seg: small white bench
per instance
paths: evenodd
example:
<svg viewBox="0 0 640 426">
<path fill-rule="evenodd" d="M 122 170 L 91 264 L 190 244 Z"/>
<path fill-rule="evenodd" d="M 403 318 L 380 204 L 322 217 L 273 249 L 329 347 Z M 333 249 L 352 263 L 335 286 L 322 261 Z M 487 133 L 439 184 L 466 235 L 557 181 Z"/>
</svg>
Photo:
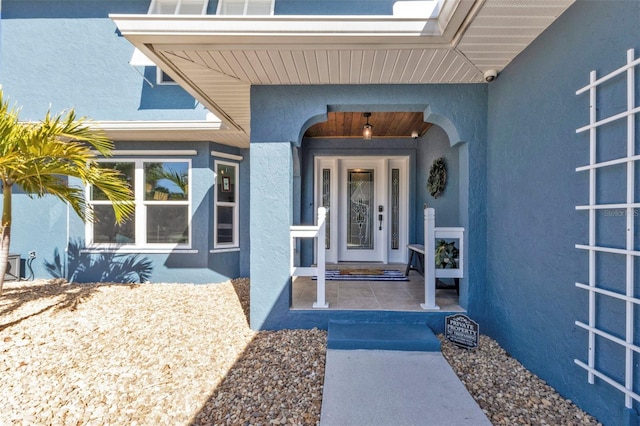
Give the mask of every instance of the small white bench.
<svg viewBox="0 0 640 426">
<path fill-rule="evenodd" d="M 424 259 L 425 249 L 423 244 L 408 244 L 407 247 L 409 251 L 408 262 L 405 271 L 405 276 L 408 276 L 411 270 L 415 270 L 422 275 L 424 275 Z M 459 278 L 454 278 L 454 284 L 450 285 L 436 278 L 436 289 L 455 289 L 457 294 L 459 295 Z M 438 269 L 436 269 L 436 274 L 437 276 Z M 414 263 L 414 257 L 415 259 L 415 266 Z"/>
<path fill-rule="evenodd" d="M 424 245 L 420 244 L 408 244 L 407 247 L 409 251 L 408 261 L 405 272 L 406 277 L 412 269 L 417 271 L 421 274 L 424 274 Z M 416 261 L 415 268 L 414 265 L 414 257 Z"/>
</svg>

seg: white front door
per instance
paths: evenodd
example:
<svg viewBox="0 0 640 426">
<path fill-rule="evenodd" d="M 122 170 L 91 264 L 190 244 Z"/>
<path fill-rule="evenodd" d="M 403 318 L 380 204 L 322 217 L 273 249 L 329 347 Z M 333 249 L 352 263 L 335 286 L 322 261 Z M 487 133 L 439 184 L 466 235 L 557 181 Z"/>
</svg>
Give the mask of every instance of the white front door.
<svg viewBox="0 0 640 426">
<path fill-rule="evenodd" d="M 379 262 L 385 262 L 384 251 L 387 229 L 386 212 L 387 196 L 384 183 L 385 174 L 383 160 L 339 160 L 338 211 L 338 261 Z"/>
<path fill-rule="evenodd" d="M 408 238 L 408 157 L 316 157 L 315 205 L 328 207 L 326 246 L 326 261 L 330 263 L 343 262 L 359 262 L 398 263 L 406 262 L 406 246 Z"/>
</svg>

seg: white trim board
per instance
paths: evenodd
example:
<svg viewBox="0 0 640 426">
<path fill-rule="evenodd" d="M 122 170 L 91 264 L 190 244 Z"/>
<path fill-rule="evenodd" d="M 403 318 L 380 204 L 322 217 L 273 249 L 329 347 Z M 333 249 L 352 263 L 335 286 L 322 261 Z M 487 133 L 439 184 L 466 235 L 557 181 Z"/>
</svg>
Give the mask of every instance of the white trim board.
<svg viewBox="0 0 640 426">
<path fill-rule="evenodd" d="M 238 162 L 243 160 L 243 156 L 217 151 L 211 151 L 211 156 L 214 157 L 222 158 L 231 160 L 238 161 Z"/>
</svg>

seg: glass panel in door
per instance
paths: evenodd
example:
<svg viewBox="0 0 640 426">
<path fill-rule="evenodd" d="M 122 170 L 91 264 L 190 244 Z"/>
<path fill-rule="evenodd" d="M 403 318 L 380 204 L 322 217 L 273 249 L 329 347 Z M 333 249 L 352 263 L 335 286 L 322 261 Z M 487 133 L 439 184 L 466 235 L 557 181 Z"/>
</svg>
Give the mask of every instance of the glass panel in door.
<svg viewBox="0 0 640 426">
<path fill-rule="evenodd" d="M 347 250 L 372 250 L 374 245 L 374 170 L 369 169 L 365 170 L 361 169 L 348 169 L 348 192 L 347 243 Z"/>
</svg>

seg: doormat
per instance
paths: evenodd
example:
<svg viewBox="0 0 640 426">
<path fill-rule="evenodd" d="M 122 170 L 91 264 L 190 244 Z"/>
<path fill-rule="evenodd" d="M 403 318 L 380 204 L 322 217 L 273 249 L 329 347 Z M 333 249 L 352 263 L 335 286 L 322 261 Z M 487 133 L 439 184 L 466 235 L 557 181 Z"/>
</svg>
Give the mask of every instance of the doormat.
<svg viewBox="0 0 640 426">
<path fill-rule="evenodd" d="M 339 271 L 340 275 L 384 275 L 385 270 L 379 269 L 340 269 Z"/>
<path fill-rule="evenodd" d="M 325 270 L 325 280 L 348 281 L 407 281 L 409 280 L 402 271 L 394 270 L 359 269 L 348 269 L 344 270 Z M 312 277 L 313 281 L 317 279 L 317 277 Z"/>
</svg>

